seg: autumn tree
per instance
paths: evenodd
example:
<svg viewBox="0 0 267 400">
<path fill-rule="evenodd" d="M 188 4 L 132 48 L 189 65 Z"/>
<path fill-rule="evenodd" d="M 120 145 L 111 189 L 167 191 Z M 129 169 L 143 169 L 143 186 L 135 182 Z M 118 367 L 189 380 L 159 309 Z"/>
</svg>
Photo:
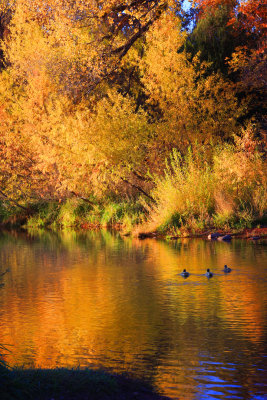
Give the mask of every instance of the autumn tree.
<svg viewBox="0 0 267 400">
<path fill-rule="evenodd" d="M 4 15 L 8 16 L 1 25 L 2 70 L 0 76 L 0 189 L 3 195 L 17 202 L 65 198 L 74 195 L 87 198 L 92 194 L 99 197 L 110 194 L 126 197 L 141 194 L 150 199 L 151 175 L 164 171 L 165 160 L 174 147 L 184 154 L 188 146 L 198 142 L 211 149 L 213 144 L 229 139 L 239 130 L 238 121 L 245 113 L 251 93 L 246 89 L 243 98 L 237 90 L 236 83 L 227 76 L 226 63 L 231 61 L 232 74 L 240 77 L 247 67 L 246 60 L 242 68 L 241 53 L 234 52 L 235 42 L 229 43 L 235 28 L 231 21 L 233 5 L 227 3 L 212 10 L 209 5 L 199 13 L 196 27 L 191 34 L 183 29 L 181 2 L 173 0 L 92 1 L 38 0 L 18 0 L 12 2 L 2 2 Z M 189 41 L 194 48 L 189 58 L 185 47 Z M 205 32 L 203 41 L 199 32 Z"/>
<path fill-rule="evenodd" d="M 250 0 L 246 1 L 240 1 L 229 23 L 233 28 L 235 33 L 241 32 L 246 40 L 236 48 L 229 60 L 229 64 L 238 84 L 238 89 L 241 97 L 245 96 L 249 99 L 248 110 L 248 115 L 259 122 L 260 129 L 264 136 L 264 130 L 266 130 L 266 41 L 266 2 L 261 0 Z"/>
<path fill-rule="evenodd" d="M 187 51 L 193 56 L 200 52 L 200 60 L 210 62 L 209 71 L 221 71 L 226 74 L 228 71 L 226 58 L 230 57 L 235 48 L 240 42 L 243 39 L 238 35 L 234 34 L 234 29 L 229 23 L 232 17 L 232 14 L 236 4 L 235 0 L 203 0 L 198 2 L 194 9 L 195 17 L 195 24 L 191 33 L 188 38 L 187 45 Z"/>
<path fill-rule="evenodd" d="M 0 41 L 4 40 L 7 37 L 8 33 L 8 26 L 10 22 L 12 14 L 12 8 L 7 0 L 5 0 L 0 3 Z M 1 47 L 0 48 L 0 72 L 4 67 L 4 53 Z"/>
<path fill-rule="evenodd" d="M 229 24 L 233 26 L 236 32 L 242 30 L 246 37 L 245 47 L 255 49 L 259 52 L 263 52 L 266 47 L 265 43 L 266 33 L 266 18 L 267 14 L 266 9 L 266 2 L 263 0 L 248 0 L 246 1 L 239 1 L 237 5 L 234 13 L 232 13 L 232 18 L 229 23 Z"/>
<path fill-rule="evenodd" d="M 210 62 L 208 72 L 220 70 L 227 76 L 228 76 L 236 87 L 237 98 L 241 101 L 246 101 L 246 113 L 238 120 L 244 124 L 249 118 L 256 117 L 256 119 L 262 121 L 262 116 L 264 113 L 266 69 L 265 41 L 266 29 L 266 7 L 263 1 L 259 0 L 240 1 L 234 0 L 202 0 L 194 4 L 195 18 L 195 26 L 187 42 L 187 51 L 192 55 L 196 54 L 199 50 L 201 60 Z"/>
<path fill-rule="evenodd" d="M 109 89 L 105 82 L 105 78 L 112 79 L 120 62 L 140 36 L 147 30 L 166 8 L 167 2 L 157 1 L 107 2 L 100 4 L 93 2 L 85 3 L 80 1 L 68 2 L 49 1 L 49 7 L 45 2 L 17 0 L 12 12 L 8 37 L 2 41 L 2 48 L 9 66 L 6 72 L 2 76 L 0 101 L 2 112 L 2 152 L 3 166 L 10 166 L 2 185 L 15 191 L 8 177 L 13 177 L 17 183 L 16 193 L 23 192 L 27 198 L 38 196 L 38 181 L 40 185 L 39 193 L 42 197 L 49 195 L 50 191 L 43 191 L 42 187 L 47 188 L 54 187 L 54 193 L 60 196 L 75 192 L 86 196 L 91 190 L 96 191 L 107 181 L 110 185 L 112 179 L 103 177 L 108 173 L 119 182 L 130 182 L 124 175 L 133 169 L 138 176 L 135 166 L 140 161 L 146 146 L 146 137 L 148 130 L 144 126 L 146 119 L 144 111 L 135 112 L 136 106 L 132 101 Z M 26 188 L 31 179 L 31 175 L 19 173 L 17 165 L 38 175 L 34 178 L 37 185 L 28 185 L 33 190 L 29 195 Z M 32 153 L 31 164 L 25 162 L 24 157 Z M 9 141 L 16 144 L 12 151 L 7 151 Z M 12 155 L 12 159 L 8 160 L 7 154 Z M 136 184 L 131 185 L 138 188 Z"/>
<path fill-rule="evenodd" d="M 23 65 L 28 56 L 26 46 L 38 34 L 41 40 L 38 51 L 39 55 L 36 61 L 40 67 L 47 69 L 61 91 L 65 90 L 78 101 L 84 96 L 89 95 L 94 88 L 105 78 L 114 74 L 121 60 L 138 38 L 146 32 L 153 23 L 167 7 L 167 2 L 160 0 L 139 0 L 128 2 L 123 1 L 85 2 L 78 0 L 73 1 L 51 0 L 47 3 L 40 0 L 29 1 L 25 0 L 17 0 L 10 26 L 10 33 L 9 40 L 5 42 L 4 50 L 13 66 L 24 75 L 29 73 L 29 67 L 34 61 L 32 56 L 27 66 Z M 47 53 L 42 57 L 44 41 L 49 48 L 50 55 L 47 59 Z"/>
<path fill-rule="evenodd" d="M 157 123 L 155 128 L 158 147 L 155 151 L 158 157 L 161 153 L 164 159 L 167 153 L 175 147 L 182 151 L 197 141 L 204 144 L 215 143 L 230 136 L 237 128 L 236 122 L 237 118 L 242 112 L 242 107 L 239 107 L 235 94 L 235 89 L 230 81 L 226 80 L 220 73 L 207 74 L 207 64 L 201 63 L 198 57 L 193 58 L 193 62 L 189 62 L 186 53 L 183 49 L 187 39 L 185 32 L 181 32 L 179 24 L 175 15 L 166 14 L 159 19 L 147 35 L 146 48 L 143 64 L 143 80 L 148 96 L 147 102 L 151 105 L 152 113 Z"/>
</svg>

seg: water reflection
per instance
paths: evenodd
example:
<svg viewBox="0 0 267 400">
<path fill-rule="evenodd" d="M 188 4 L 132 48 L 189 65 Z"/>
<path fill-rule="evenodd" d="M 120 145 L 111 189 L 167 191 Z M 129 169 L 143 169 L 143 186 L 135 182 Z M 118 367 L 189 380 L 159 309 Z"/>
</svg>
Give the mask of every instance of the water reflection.
<svg viewBox="0 0 267 400">
<path fill-rule="evenodd" d="M 10 271 L 4 278 L 5 286 L 0 289 L 0 343 L 9 344 L 12 351 L 6 359 L 12 365 L 48 367 L 63 366 L 102 366 L 117 372 L 127 372 L 136 377 L 144 377 L 149 380 L 163 393 L 173 398 L 186 399 L 260 399 L 266 392 L 264 357 L 266 333 L 266 247 L 263 242 L 255 243 L 237 240 L 232 243 L 213 242 L 186 239 L 169 243 L 151 239 L 142 241 L 128 238 L 124 239 L 107 231 L 83 233 L 72 232 L 50 233 L 41 231 L 33 233 L 1 233 L 0 238 L 0 273 L 10 267 Z M 203 275 L 208 267 L 216 274 L 209 280 Z M 185 268 L 192 273 L 185 281 L 179 274 Z M 227 275 L 222 272 L 224 264 L 231 266 L 234 270 Z"/>
</svg>

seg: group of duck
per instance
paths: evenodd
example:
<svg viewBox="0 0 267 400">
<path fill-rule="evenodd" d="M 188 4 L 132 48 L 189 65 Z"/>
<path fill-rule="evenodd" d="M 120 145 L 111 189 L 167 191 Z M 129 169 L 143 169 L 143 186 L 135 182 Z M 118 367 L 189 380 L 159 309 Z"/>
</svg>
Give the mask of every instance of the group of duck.
<svg viewBox="0 0 267 400">
<path fill-rule="evenodd" d="M 185 278 L 189 277 L 190 273 L 184 269 L 180 275 Z M 213 274 L 210 270 L 209 268 L 208 268 L 205 274 L 206 277 L 210 278 L 214 275 Z M 231 268 L 230 268 L 226 265 L 224 265 L 224 267 L 223 272 L 225 273 L 229 273 L 231 272 Z"/>
</svg>

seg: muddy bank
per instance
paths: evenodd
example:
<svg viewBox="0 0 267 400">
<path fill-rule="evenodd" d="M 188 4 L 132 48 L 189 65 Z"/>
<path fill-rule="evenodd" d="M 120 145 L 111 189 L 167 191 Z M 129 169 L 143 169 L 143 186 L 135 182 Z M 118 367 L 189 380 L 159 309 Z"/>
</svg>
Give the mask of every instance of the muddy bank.
<svg viewBox="0 0 267 400">
<path fill-rule="evenodd" d="M 141 232 L 137 235 L 139 239 L 154 238 L 165 238 L 173 240 L 184 238 L 201 238 L 211 240 L 218 240 L 229 241 L 235 238 L 251 240 L 257 240 L 267 238 L 267 227 L 259 227 L 257 228 L 247 228 L 242 230 L 238 232 L 226 231 L 219 230 L 213 231 L 212 230 L 203 232 L 199 232 L 195 234 L 191 233 L 185 233 L 179 236 L 171 236 L 165 235 L 155 232 Z"/>
</svg>

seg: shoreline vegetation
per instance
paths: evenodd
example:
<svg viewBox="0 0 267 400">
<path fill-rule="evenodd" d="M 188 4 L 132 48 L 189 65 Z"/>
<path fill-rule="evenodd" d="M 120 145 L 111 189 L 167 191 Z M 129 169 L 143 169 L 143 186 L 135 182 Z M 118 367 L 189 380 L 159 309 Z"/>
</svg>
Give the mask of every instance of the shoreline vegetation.
<svg viewBox="0 0 267 400">
<path fill-rule="evenodd" d="M 189 148 L 184 156 L 174 148 L 166 161 L 163 174 L 155 174 L 151 179 L 151 189 L 143 194 L 127 197 L 112 193 L 106 195 L 82 197 L 74 193 L 69 197 L 47 200 L 31 200 L 16 202 L 6 196 L 0 200 L 0 227 L 4 228 L 45 229 L 79 229 L 83 230 L 105 228 L 118 230 L 125 236 L 130 235 L 141 238 L 150 237 L 178 238 L 183 237 L 205 237 L 211 233 L 230 234 L 241 237 L 261 237 L 266 236 L 267 211 L 267 179 L 264 156 L 258 151 L 254 149 L 253 153 L 245 151 L 249 134 L 251 144 L 256 147 L 258 141 L 252 139 L 250 130 L 243 138 L 236 138 L 236 144 L 226 144 L 216 147 L 212 150 L 213 158 L 207 162 L 206 151 L 202 148 Z"/>
<path fill-rule="evenodd" d="M 21 229 L 32 231 L 42 229 L 55 231 L 72 229 L 80 231 L 106 229 L 119 231 L 122 236 L 130 236 L 137 237 L 141 239 L 150 238 L 160 238 L 171 240 L 182 238 L 208 238 L 212 234 L 212 240 L 216 240 L 220 237 L 230 234 L 233 238 L 239 238 L 256 240 L 267 237 L 266 217 L 246 220 L 238 219 L 238 217 L 225 219 L 222 224 L 206 224 L 202 221 L 193 226 L 190 224 L 178 225 L 174 219 L 163 227 L 157 227 L 149 221 L 146 211 L 139 203 L 110 203 L 106 205 L 92 207 L 78 199 L 69 199 L 64 202 L 58 202 L 38 203 L 29 207 L 24 210 L 16 207 L 10 207 L 0 202 L 0 229 L 5 230 Z"/>
</svg>

